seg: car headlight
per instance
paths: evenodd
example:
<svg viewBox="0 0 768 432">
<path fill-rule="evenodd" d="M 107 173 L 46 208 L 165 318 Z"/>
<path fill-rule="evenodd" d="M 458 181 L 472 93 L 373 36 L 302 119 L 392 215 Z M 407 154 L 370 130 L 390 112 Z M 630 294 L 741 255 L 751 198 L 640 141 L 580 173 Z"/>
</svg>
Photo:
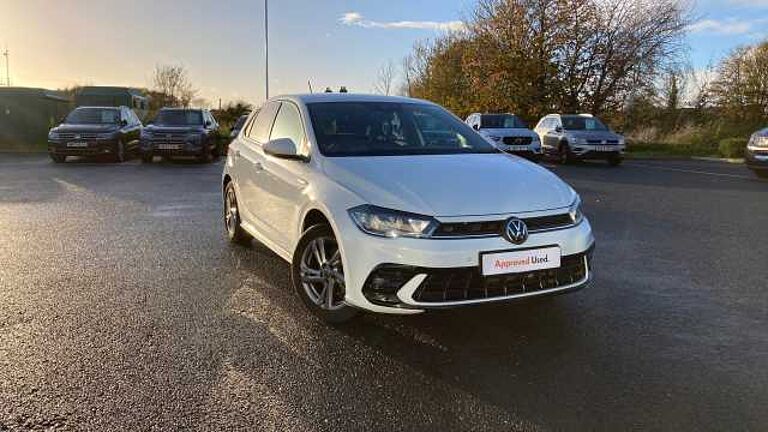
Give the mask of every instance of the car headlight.
<svg viewBox="0 0 768 432">
<path fill-rule="evenodd" d="M 501 140 L 501 137 L 497 136 L 490 136 L 489 134 L 488 138 L 492 140 L 497 142 Z"/>
<path fill-rule="evenodd" d="M 569 139 L 572 144 L 576 144 L 583 145 L 587 144 L 587 139 L 585 138 L 570 137 Z"/>
<path fill-rule="evenodd" d="M 153 137 L 153 133 L 148 131 L 142 131 L 141 134 L 141 139 L 152 139 Z"/>
<path fill-rule="evenodd" d="M 48 139 L 51 140 L 58 140 L 60 139 L 60 135 L 58 132 L 50 131 L 48 135 Z"/>
<path fill-rule="evenodd" d="M 750 140 L 748 144 L 748 147 L 753 148 L 767 148 L 768 146 L 768 136 L 753 135 Z"/>
<path fill-rule="evenodd" d="M 113 132 L 108 132 L 104 133 L 100 133 L 96 135 L 96 139 L 100 139 L 104 140 L 111 139 L 115 137 L 115 133 Z"/>
<path fill-rule="evenodd" d="M 403 237 L 409 237 L 422 238 L 431 236 L 439 223 L 432 217 L 383 208 L 370 205 L 362 205 L 348 210 L 351 217 L 357 226 L 364 232 L 372 235 L 392 238 Z"/>
<path fill-rule="evenodd" d="M 576 224 L 580 223 L 583 219 L 583 213 L 581 207 L 582 202 L 578 194 L 576 198 L 569 208 L 569 215 L 573 223 Z"/>
<path fill-rule="evenodd" d="M 618 141 L 618 145 L 622 146 L 626 145 L 626 141 L 624 137 L 619 137 Z"/>
</svg>

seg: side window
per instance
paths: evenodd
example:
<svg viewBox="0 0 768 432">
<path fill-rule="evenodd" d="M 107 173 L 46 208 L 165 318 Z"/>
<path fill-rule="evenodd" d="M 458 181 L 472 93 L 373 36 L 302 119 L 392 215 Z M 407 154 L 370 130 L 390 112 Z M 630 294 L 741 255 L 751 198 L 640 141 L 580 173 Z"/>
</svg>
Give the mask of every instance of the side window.
<svg viewBox="0 0 768 432">
<path fill-rule="evenodd" d="M 304 131 L 300 113 L 294 104 L 284 101 L 281 105 L 273 126 L 270 137 L 270 140 L 282 138 L 289 138 L 293 140 L 298 150 L 303 147 L 304 139 Z"/>
<path fill-rule="evenodd" d="M 247 137 L 257 142 L 262 144 L 269 140 L 270 133 L 275 116 L 280 105 L 278 102 L 269 102 L 262 107 L 247 133 Z"/>
</svg>

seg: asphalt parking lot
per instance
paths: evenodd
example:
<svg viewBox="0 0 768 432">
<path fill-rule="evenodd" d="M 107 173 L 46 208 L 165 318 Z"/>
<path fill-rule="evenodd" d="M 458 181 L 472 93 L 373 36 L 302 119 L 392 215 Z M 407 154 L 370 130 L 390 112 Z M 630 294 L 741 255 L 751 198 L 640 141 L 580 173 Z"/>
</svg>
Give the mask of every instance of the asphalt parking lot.
<svg viewBox="0 0 768 432">
<path fill-rule="evenodd" d="M 581 193 L 598 241 L 595 284 L 580 292 L 547 300 L 434 313 L 408 318 L 367 315 L 342 328 L 331 328 L 311 318 L 289 290 L 288 265 L 264 247 L 240 248 L 227 244 L 220 221 L 219 179 L 222 164 L 52 164 L 45 157 L 0 155 L 0 430 L 178 430 L 553 430 L 569 429 L 758 430 L 768 426 L 768 184 L 738 165 L 685 161 L 631 161 L 616 169 L 598 163 L 552 168 Z"/>
</svg>

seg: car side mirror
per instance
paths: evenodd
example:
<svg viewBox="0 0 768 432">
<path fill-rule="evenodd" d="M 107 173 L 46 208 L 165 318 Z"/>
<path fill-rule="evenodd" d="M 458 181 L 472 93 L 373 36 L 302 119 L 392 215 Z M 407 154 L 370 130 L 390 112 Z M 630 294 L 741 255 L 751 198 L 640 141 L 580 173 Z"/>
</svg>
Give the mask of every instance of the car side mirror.
<svg viewBox="0 0 768 432">
<path fill-rule="evenodd" d="M 563 131 L 563 127 L 561 126 L 557 126 L 555 129 L 556 132 L 558 133 L 562 133 Z"/>
<path fill-rule="evenodd" d="M 481 127 L 477 124 L 474 124 L 473 126 L 472 124 L 472 128 L 475 130 L 479 130 L 480 128 Z"/>
<path fill-rule="evenodd" d="M 124 119 L 123 118 L 120 122 L 120 124 L 123 128 L 124 127 L 128 125 L 128 121 Z"/>
<path fill-rule="evenodd" d="M 290 138 L 278 138 L 267 142 L 263 147 L 264 152 L 267 154 L 278 158 L 285 159 L 304 160 L 305 158 L 298 154 L 298 150 L 295 142 Z"/>
<path fill-rule="evenodd" d="M 210 121 L 206 121 L 204 124 L 205 127 L 207 128 L 211 127 L 212 123 Z"/>
</svg>

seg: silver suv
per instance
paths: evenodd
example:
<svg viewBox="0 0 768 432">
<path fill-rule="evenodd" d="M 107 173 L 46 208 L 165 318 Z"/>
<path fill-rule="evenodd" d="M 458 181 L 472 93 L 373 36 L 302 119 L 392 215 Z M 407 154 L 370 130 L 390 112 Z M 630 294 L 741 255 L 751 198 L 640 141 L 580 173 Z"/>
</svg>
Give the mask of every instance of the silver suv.
<svg viewBox="0 0 768 432">
<path fill-rule="evenodd" d="M 551 114 L 541 118 L 534 131 L 540 136 L 544 155 L 556 157 L 560 163 L 565 164 L 575 160 L 594 159 L 606 160 L 613 166 L 619 165 L 623 160 L 625 148 L 625 141 L 624 137 L 612 131 L 597 118 L 589 114 L 576 114 L 572 115 L 558 114 Z"/>
</svg>

